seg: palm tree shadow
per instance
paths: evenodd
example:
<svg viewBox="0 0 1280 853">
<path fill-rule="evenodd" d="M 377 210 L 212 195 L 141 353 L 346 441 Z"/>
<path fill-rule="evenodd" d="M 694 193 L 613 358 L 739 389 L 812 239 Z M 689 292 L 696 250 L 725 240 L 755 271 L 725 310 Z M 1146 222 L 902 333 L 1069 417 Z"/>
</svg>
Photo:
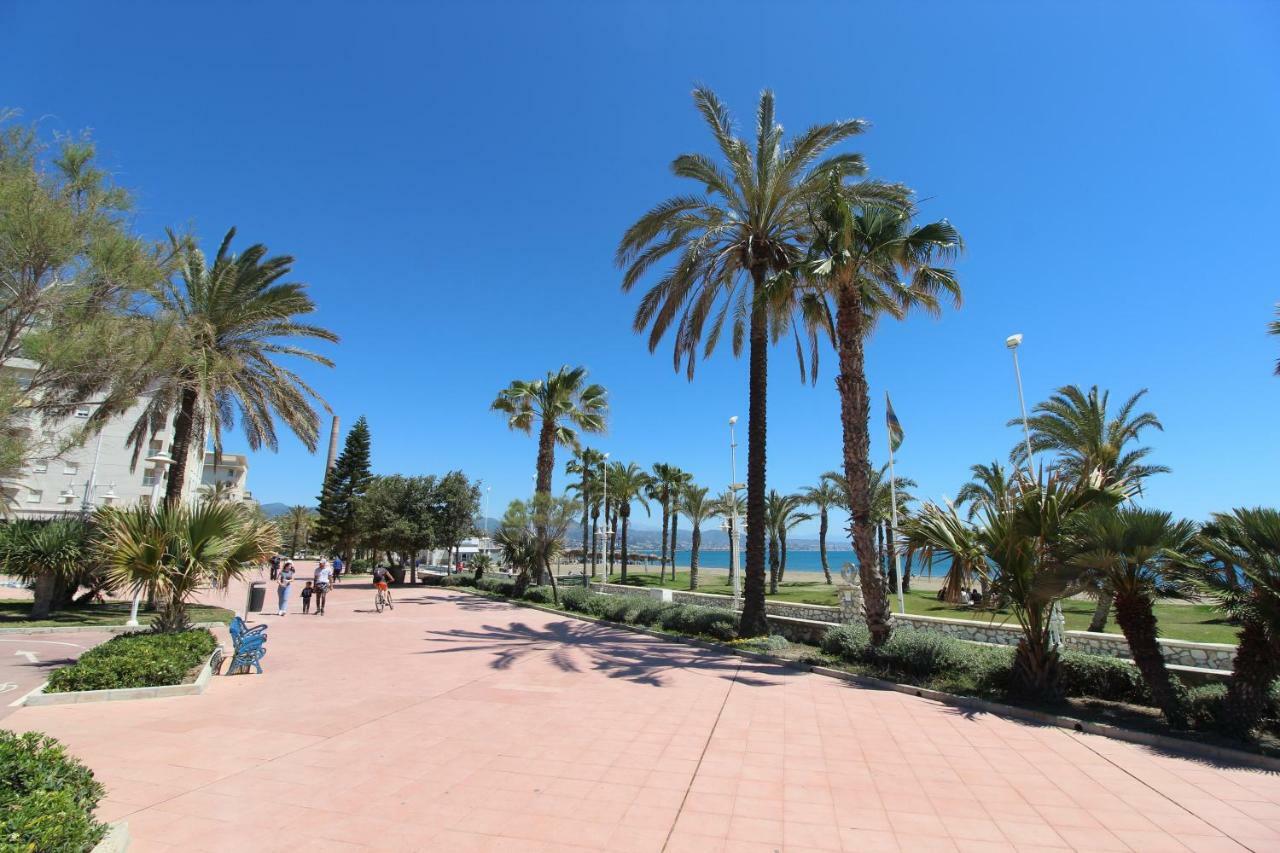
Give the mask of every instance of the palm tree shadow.
<svg viewBox="0 0 1280 853">
<path fill-rule="evenodd" d="M 795 671 L 779 665 L 755 662 L 639 636 L 597 624 L 575 620 L 561 620 L 536 628 L 522 622 L 512 622 L 504 626 L 490 624 L 478 629 L 454 629 L 428 632 L 428 642 L 436 644 L 422 654 L 487 651 L 492 654 L 491 669 L 508 671 L 522 660 L 549 652 L 549 660 L 560 672 L 577 673 L 586 668 L 613 678 L 659 687 L 668 683 L 665 674 L 677 669 L 729 680 L 748 686 L 778 686 L 784 677 L 796 675 Z"/>
</svg>

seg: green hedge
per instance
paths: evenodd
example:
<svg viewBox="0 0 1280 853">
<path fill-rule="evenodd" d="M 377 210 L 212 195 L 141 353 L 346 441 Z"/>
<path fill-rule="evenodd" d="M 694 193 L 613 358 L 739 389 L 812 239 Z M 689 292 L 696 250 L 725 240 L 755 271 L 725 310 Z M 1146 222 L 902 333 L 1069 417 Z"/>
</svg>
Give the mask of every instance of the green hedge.
<svg viewBox="0 0 1280 853">
<path fill-rule="evenodd" d="M 207 659 L 217 644 L 213 635 L 206 628 L 174 633 L 136 633 L 120 635 L 86 652 L 74 664 L 53 672 L 45 691 L 49 693 L 174 685 L 184 683 L 192 670 Z"/>
<path fill-rule="evenodd" d="M 106 826 L 96 821 L 92 814 L 105 791 L 89 769 L 67 754 L 64 747 L 54 739 L 35 732 L 20 734 L 0 729 L 0 850 L 27 853 L 83 853 L 93 848 L 106 833 Z"/>
</svg>

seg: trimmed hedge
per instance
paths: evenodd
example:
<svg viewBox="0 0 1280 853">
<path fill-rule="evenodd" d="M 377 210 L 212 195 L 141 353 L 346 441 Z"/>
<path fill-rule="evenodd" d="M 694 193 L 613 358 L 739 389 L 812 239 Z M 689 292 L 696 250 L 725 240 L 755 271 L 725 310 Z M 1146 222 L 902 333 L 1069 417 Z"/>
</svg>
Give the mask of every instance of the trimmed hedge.
<svg viewBox="0 0 1280 853">
<path fill-rule="evenodd" d="M 136 633 L 120 635 L 84 653 L 75 663 L 53 672 L 45 689 L 47 693 L 176 685 L 185 682 L 192 669 L 205 662 L 217 644 L 215 638 L 206 628 L 173 633 Z"/>
<path fill-rule="evenodd" d="M 561 608 L 617 623 L 657 628 L 691 636 L 702 636 L 721 641 L 736 640 L 738 620 L 737 614 L 727 609 L 670 603 L 638 595 L 604 595 L 576 588 L 561 594 Z"/>
<path fill-rule="evenodd" d="M 0 850 L 28 853 L 83 853 L 93 848 L 105 834 L 107 827 L 95 820 L 93 813 L 105 792 L 89 769 L 67 754 L 64 746 L 54 739 L 35 732 L 20 734 L 0 729 Z"/>
</svg>

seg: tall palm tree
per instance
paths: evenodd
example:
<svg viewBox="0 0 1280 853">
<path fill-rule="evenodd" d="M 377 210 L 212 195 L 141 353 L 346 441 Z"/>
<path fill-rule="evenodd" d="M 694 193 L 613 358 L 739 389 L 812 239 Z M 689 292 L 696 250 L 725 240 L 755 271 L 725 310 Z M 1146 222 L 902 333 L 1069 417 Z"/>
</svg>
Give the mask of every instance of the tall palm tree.
<svg viewBox="0 0 1280 853">
<path fill-rule="evenodd" d="M 621 582 L 625 583 L 627 579 L 628 563 L 628 540 L 629 522 L 632 502 L 638 502 L 648 515 L 650 511 L 645 497 L 647 489 L 651 482 L 651 476 L 632 462 L 624 466 L 621 462 L 611 464 L 609 482 L 610 500 L 615 502 L 620 526 L 620 548 Z"/>
<path fill-rule="evenodd" d="M 715 503 L 707 498 L 708 488 L 695 485 L 690 483 L 681 490 L 679 509 L 689 520 L 692 528 L 691 537 L 690 575 L 689 588 L 692 592 L 698 589 L 699 556 L 701 541 L 701 524 L 715 513 Z"/>
<path fill-rule="evenodd" d="M 300 320 L 316 310 L 302 283 L 282 281 L 292 270 L 292 256 L 267 256 L 267 247 L 256 243 L 237 256 L 229 249 L 237 229 L 228 230 L 211 265 L 194 241 L 170 234 L 171 249 L 178 259 L 176 275 L 150 291 L 162 345 L 137 372 L 95 411 L 90 422 L 102 425 L 128 408 L 143 391 L 150 396 L 127 437 L 136 461 L 144 445 L 172 419 L 173 437 L 165 503 L 172 508 L 179 503 L 186 483 L 188 462 L 194 451 L 202 459 L 204 435 L 210 434 L 216 459 L 221 456 L 223 431 L 233 427 L 237 415 L 250 448 L 278 450 L 277 417 L 314 453 L 319 436 L 319 416 L 311 401 L 329 407 L 297 373 L 276 363 L 279 356 L 292 356 L 329 367 L 331 360 L 301 347 L 295 341 L 309 339 L 337 343 L 337 334 Z"/>
<path fill-rule="evenodd" d="M 307 546 L 310 533 L 315 523 L 317 516 L 314 510 L 309 507 L 299 505 L 290 507 L 284 517 L 284 529 L 289 530 L 289 537 L 290 557 L 295 557 L 298 549 Z"/>
<path fill-rule="evenodd" d="M 1186 588 L 1176 568 L 1184 563 L 1197 527 L 1188 521 L 1175 521 L 1168 512 L 1125 507 L 1117 509 L 1099 508 L 1080 514 L 1071 527 L 1071 546 L 1075 553 L 1072 562 L 1089 574 L 1114 597 L 1117 620 L 1130 648 L 1134 661 L 1170 725 L 1180 728 L 1187 727 L 1186 689 L 1171 678 L 1157 640 L 1158 630 L 1153 604 L 1157 597 L 1184 597 Z"/>
<path fill-rule="evenodd" d="M 816 303 L 807 315 L 821 317 L 817 324 L 832 332 L 839 363 L 838 385 L 843 435 L 843 471 L 848 487 L 852 539 L 862 587 L 864 615 L 874 644 L 883 644 L 891 634 L 890 611 L 886 586 L 877 566 L 875 540 L 876 524 L 872 514 L 872 471 L 870 459 L 870 405 L 865 363 L 865 342 L 881 316 L 903 320 L 913 307 L 937 315 L 941 297 L 950 297 L 958 308 L 962 294 L 953 270 L 933 265 L 934 260 L 951 258 L 963 248 L 959 233 L 945 220 L 916 227 L 912 222 L 915 211 L 905 194 L 893 203 L 863 203 L 850 198 L 837 173 L 832 175 L 816 204 L 812 224 L 813 237 L 807 262 L 796 271 L 816 290 Z"/>
<path fill-rule="evenodd" d="M 536 468 L 536 490 L 538 494 L 551 495 L 555 446 L 578 447 L 578 429 L 588 433 L 605 432 L 608 407 L 605 388 L 597 384 L 586 384 L 587 374 L 585 367 L 572 368 L 564 366 L 555 372 L 548 372 L 545 379 L 517 380 L 501 390 L 491 406 L 492 410 L 508 415 L 508 428 L 531 434 L 536 423 L 539 429 Z"/>
<path fill-rule="evenodd" d="M 1196 538 L 1196 544 L 1205 550 L 1206 559 L 1192 565 L 1191 578 L 1203 592 L 1217 600 L 1230 616 L 1241 624 L 1236 655 L 1226 697 L 1224 727 L 1243 739 L 1257 725 L 1270 702 L 1270 687 L 1280 674 L 1280 510 L 1268 508 L 1238 508 L 1229 513 L 1215 513 Z"/>
<path fill-rule="evenodd" d="M 732 553 L 741 543 L 733 541 L 740 538 L 740 527 L 738 533 L 731 529 L 735 516 L 739 527 L 745 518 L 745 511 L 746 507 L 745 498 L 740 494 L 727 490 L 714 498 L 711 502 L 713 514 L 724 519 Z M 735 583 L 733 563 L 731 561 L 728 580 L 731 587 Z"/>
<path fill-rule="evenodd" d="M 616 251 L 616 263 L 625 269 L 622 288 L 628 292 L 657 264 L 672 256 L 673 264 L 643 296 L 633 322 L 637 333 L 647 329 L 650 352 L 674 326 L 673 363 L 691 377 L 700 349 L 704 358 L 716 347 L 729 317 L 734 354 L 749 349 L 749 417 L 748 428 L 746 590 L 739 635 L 756 636 L 768 633 L 764 599 L 765 559 L 766 425 L 767 350 L 770 343 L 788 330 L 795 303 L 767 292 L 769 280 L 801 258 L 808 200 L 831 172 L 843 177 L 861 174 L 866 170 L 858 154 L 841 154 L 818 161 L 833 146 L 863 131 L 865 122 L 853 120 L 817 125 L 784 143 L 782 127 L 775 120 L 774 94 L 765 90 L 759 98 L 754 142 L 738 137 L 727 108 L 711 90 L 701 86 L 693 92 L 694 102 L 716 141 L 720 160 L 701 154 L 682 154 L 671 163 L 674 175 L 696 182 L 700 192 L 670 198 L 648 211 L 626 231 Z"/>
<path fill-rule="evenodd" d="M 812 519 L 812 514 L 801 512 L 800 507 L 804 505 L 804 499 L 798 494 L 784 495 L 776 500 L 775 515 L 771 516 L 778 540 L 780 558 L 773 590 L 776 594 L 776 582 L 781 582 L 784 578 L 787 564 L 788 548 L 787 541 L 789 532 L 801 523 Z"/>
<path fill-rule="evenodd" d="M 671 514 L 670 547 L 671 575 L 674 581 L 676 572 L 676 552 L 678 548 L 678 533 L 680 506 L 684 490 L 690 487 L 693 483 L 693 475 L 676 467 L 671 496 L 672 510 Z"/>
<path fill-rule="evenodd" d="M 819 534 L 820 558 L 825 580 L 829 586 L 833 582 L 828 562 L 827 551 L 827 537 L 829 526 L 829 508 L 833 506 L 842 506 L 844 498 L 838 486 L 827 476 L 823 476 L 817 486 L 807 487 L 800 493 L 805 504 L 817 507 L 820 521 Z"/>
<path fill-rule="evenodd" d="M 972 478 L 959 489 L 954 504 L 958 508 L 968 504 L 967 518 L 971 519 L 983 508 L 1005 509 L 1016 485 L 1016 479 L 997 459 L 988 464 L 976 464 L 970 467 Z"/>
<path fill-rule="evenodd" d="M 582 560 L 584 579 L 587 575 L 588 567 L 588 548 L 595 540 L 589 539 L 588 520 L 594 501 L 593 497 L 595 490 L 594 482 L 600 466 L 605 460 L 604 454 L 600 451 L 584 447 L 575 448 L 573 458 L 566 463 L 566 474 L 579 474 L 581 479 L 577 489 L 582 505 Z M 594 575 L 594 565 L 592 565 L 592 575 Z"/>
<path fill-rule="evenodd" d="M 679 514 L 679 490 L 685 484 L 691 481 L 691 476 L 674 465 L 666 463 L 655 463 L 652 468 L 651 481 L 646 494 L 650 499 L 658 501 L 662 512 L 662 523 L 660 561 L 660 580 L 664 579 L 669 553 L 674 577 L 674 553 L 676 549 L 672 522 Z"/>
<path fill-rule="evenodd" d="M 876 553 L 876 572 L 883 574 L 879 567 L 885 565 L 883 540 L 895 538 L 891 530 L 885 535 L 891 523 L 894 498 L 896 493 L 898 517 L 906 518 L 908 505 L 915 499 L 910 490 L 918 486 L 917 482 L 910 478 L 902 476 L 894 476 L 892 489 L 888 475 L 888 465 L 886 464 L 871 472 L 869 484 L 870 506 L 870 516 L 874 531 L 881 531 L 882 545 Z M 839 472 L 831 471 L 822 476 L 833 483 L 841 497 L 840 506 L 848 512 L 851 507 L 847 477 Z"/>
</svg>

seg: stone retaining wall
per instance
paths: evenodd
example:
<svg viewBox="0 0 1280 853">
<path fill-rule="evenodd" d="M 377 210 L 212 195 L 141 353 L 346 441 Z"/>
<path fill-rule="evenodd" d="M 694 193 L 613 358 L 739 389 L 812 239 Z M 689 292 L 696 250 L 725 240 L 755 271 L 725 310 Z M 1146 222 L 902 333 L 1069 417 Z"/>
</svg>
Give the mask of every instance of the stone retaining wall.
<svg viewBox="0 0 1280 853">
<path fill-rule="evenodd" d="M 997 622 L 894 614 L 895 626 L 901 629 L 932 631 L 965 640 L 1002 645 L 1016 645 L 1022 633 L 1016 623 Z M 1236 646 L 1227 644 L 1217 644 L 1159 639 L 1167 663 L 1175 665 L 1229 671 L 1233 668 Z M 732 607 L 732 599 L 726 596 L 692 592 L 596 583 L 591 588 L 609 594 L 644 595 L 683 604 L 728 608 Z M 1123 635 L 1069 630 L 1065 635 L 1065 644 L 1069 650 L 1124 659 L 1132 657 Z M 817 622 L 841 624 L 841 607 L 766 601 L 768 615 Z"/>
</svg>

